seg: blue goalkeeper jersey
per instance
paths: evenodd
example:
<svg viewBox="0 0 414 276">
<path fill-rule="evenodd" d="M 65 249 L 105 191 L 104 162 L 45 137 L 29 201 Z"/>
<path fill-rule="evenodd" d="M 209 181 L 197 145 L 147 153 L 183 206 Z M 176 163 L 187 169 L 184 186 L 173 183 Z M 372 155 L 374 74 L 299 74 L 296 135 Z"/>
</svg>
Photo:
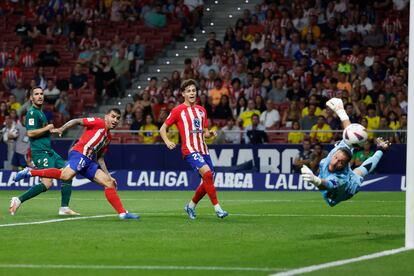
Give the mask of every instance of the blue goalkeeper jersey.
<svg viewBox="0 0 414 276">
<path fill-rule="evenodd" d="M 352 149 L 346 145 L 344 141 L 341 141 L 335 145 L 335 146 L 329 153 L 327 157 L 321 160 L 319 166 L 320 170 L 319 177 L 323 179 L 327 180 L 327 190 L 321 191 L 326 201 L 330 206 L 334 206 L 340 202 L 348 199 L 352 197 L 359 192 L 361 183 L 363 178 L 352 171 L 349 165 L 345 167 L 342 171 L 332 172 L 328 171 L 328 167 L 332 157 L 339 148 L 344 147 L 348 147 L 352 152 Z"/>
</svg>

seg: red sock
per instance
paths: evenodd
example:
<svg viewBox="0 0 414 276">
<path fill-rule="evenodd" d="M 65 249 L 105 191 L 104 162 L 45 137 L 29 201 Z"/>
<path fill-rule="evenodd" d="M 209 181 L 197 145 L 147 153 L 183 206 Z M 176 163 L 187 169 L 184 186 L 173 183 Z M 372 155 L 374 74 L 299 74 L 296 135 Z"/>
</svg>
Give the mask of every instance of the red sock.
<svg viewBox="0 0 414 276">
<path fill-rule="evenodd" d="M 214 182 L 212 173 L 210 170 L 203 175 L 203 184 L 204 188 L 208 195 L 213 205 L 219 204 L 218 203 L 217 197 L 216 193 L 216 190 L 214 186 Z"/>
<path fill-rule="evenodd" d="M 202 182 L 198 187 L 195 192 L 194 197 L 193 195 L 192 201 L 196 204 L 203 198 L 206 193 L 206 191 L 204 187 L 204 182 Z"/>
<path fill-rule="evenodd" d="M 43 178 L 43 177 L 47 178 L 60 179 L 61 175 L 61 170 L 56 168 L 51 168 L 49 169 L 35 170 L 31 170 L 30 173 L 33 176 L 38 176 Z"/>
<path fill-rule="evenodd" d="M 123 213 L 127 212 L 126 211 L 124 208 L 120 199 L 115 188 L 105 188 L 105 190 L 104 190 L 106 198 L 108 201 L 112 206 L 118 213 L 118 214 Z"/>
</svg>

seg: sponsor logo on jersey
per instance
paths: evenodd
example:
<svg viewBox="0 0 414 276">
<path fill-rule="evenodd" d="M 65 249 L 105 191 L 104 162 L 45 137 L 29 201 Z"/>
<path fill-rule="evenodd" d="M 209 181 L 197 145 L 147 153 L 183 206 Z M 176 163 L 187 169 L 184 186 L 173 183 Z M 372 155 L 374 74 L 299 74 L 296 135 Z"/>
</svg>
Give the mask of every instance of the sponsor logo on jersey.
<svg viewBox="0 0 414 276">
<path fill-rule="evenodd" d="M 29 118 L 28 123 L 30 126 L 34 126 L 34 118 Z"/>
</svg>

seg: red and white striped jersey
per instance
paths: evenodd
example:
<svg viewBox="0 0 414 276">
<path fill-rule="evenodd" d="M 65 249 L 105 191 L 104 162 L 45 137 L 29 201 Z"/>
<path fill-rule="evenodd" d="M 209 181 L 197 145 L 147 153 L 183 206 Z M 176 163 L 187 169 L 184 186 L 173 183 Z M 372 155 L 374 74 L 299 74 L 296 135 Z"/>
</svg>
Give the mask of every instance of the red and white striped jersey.
<svg viewBox="0 0 414 276">
<path fill-rule="evenodd" d="M 73 146 L 72 150 L 75 150 L 82 154 L 91 159 L 93 155 L 100 151 L 106 152 L 106 151 L 111 139 L 111 134 L 107 128 L 104 120 L 100 118 L 83 118 L 83 124 L 86 128 L 85 132 L 82 135 L 77 143 Z"/>
<path fill-rule="evenodd" d="M 198 152 L 201 154 L 208 154 L 207 146 L 205 142 L 204 137 L 203 129 L 208 128 L 207 115 L 205 110 L 202 106 L 196 105 L 191 107 L 184 104 L 181 104 L 173 109 L 164 123 L 169 126 L 176 124 L 180 134 L 182 144 L 181 149 L 183 156 L 196 152 Z"/>
</svg>

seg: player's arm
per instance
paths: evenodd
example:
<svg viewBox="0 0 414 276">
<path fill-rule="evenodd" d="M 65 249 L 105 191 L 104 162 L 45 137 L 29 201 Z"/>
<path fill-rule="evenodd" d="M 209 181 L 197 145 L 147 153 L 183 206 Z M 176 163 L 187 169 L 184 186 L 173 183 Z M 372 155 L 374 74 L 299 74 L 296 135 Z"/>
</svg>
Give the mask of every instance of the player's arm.
<svg viewBox="0 0 414 276">
<path fill-rule="evenodd" d="M 208 128 L 204 128 L 203 131 L 204 132 L 204 136 L 205 138 L 209 138 L 213 136 L 217 136 L 217 131 L 213 130 L 209 130 Z"/>
<path fill-rule="evenodd" d="M 342 100 L 338 98 L 333 98 L 326 102 L 326 106 L 327 106 L 333 110 L 337 115 L 340 119 L 342 123 L 342 125 L 344 129 L 351 124 L 349 117 L 346 112 L 344 108 Z"/>
<path fill-rule="evenodd" d="M 160 135 L 167 147 L 172 150 L 173 149 L 176 147 L 176 144 L 169 139 L 167 134 L 167 130 L 169 126 L 164 122 L 160 129 Z"/>
<path fill-rule="evenodd" d="M 320 190 L 325 190 L 329 189 L 329 185 L 330 186 L 327 180 L 319 178 L 319 177 L 313 174 L 312 170 L 305 165 L 303 165 L 301 169 L 301 173 L 302 177 L 305 181 L 307 181 L 312 184 Z"/>
<path fill-rule="evenodd" d="M 36 129 L 28 130 L 27 132 L 27 136 L 30 138 L 35 138 L 41 136 L 47 132 L 52 132 L 52 129 L 54 129 L 54 125 L 53 124 L 49 124 L 44 127 Z"/>
<path fill-rule="evenodd" d="M 66 131 L 68 129 L 78 125 L 83 125 L 83 118 L 76 118 L 78 119 L 73 119 L 69 121 L 61 127 L 60 128 L 51 130 L 52 133 L 56 133 L 60 135 L 61 136 L 65 130 Z"/>
</svg>

